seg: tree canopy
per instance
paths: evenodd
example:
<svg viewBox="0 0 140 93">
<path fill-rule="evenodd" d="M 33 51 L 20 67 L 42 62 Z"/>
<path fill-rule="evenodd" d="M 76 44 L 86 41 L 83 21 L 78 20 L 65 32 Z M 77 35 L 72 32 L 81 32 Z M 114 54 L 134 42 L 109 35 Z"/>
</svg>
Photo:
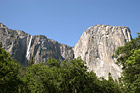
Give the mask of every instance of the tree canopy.
<svg viewBox="0 0 140 93">
<path fill-rule="evenodd" d="M 125 46 L 120 47 L 116 50 L 116 54 L 115 56 L 119 58 L 117 60 L 118 64 L 119 64 L 123 66 L 123 75 L 121 79 L 122 84 L 123 82 L 122 86 L 123 84 L 123 90 L 124 88 L 126 92 L 135 93 L 139 93 L 140 91 L 140 34 L 138 34 L 138 37 L 129 42 L 127 42 Z"/>
<path fill-rule="evenodd" d="M 95 73 L 93 71 L 89 72 L 87 71 L 88 67 L 86 65 L 85 67 L 85 62 L 80 58 L 74 59 L 70 61 L 65 61 L 59 62 L 58 60 L 54 59 L 48 59 L 47 64 L 42 63 L 36 64 L 31 64 L 33 63 L 33 59 L 30 65 L 26 67 L 21 66 L 15 62 L 11 57 L 10 59 L 10 54 L 5 51 L 4 49 L 0 48 L 0 93 L 100 93 L 112 93 L 110 92 L 116 93 L 120 93 L 121 91 L 117 83 L 110 79 L 109 80 L 101 79 L 97 78 Z"/>
<path fill-rule="evenodd" d="M 28 63 L 28 66 L 26 67 L 21 66 L 20 64 L 10 57 L 10 54 L 5 51 L 2 47 L 2 43 L 0 43 L 0 93 L 139 93 L 140 91 L 140 34 L 138 34 L 138 37 L 129 42 L 126 43 L 125 46 L 120 47 L 116 50 L 115 55 L 117 59 L 117 64 L 122 66 L 123 71 L 122 76 L 119 81 L 114 81 L 109 73 L 108 81 L 103 78 L 98 78 L 94 72 L 92 71 L 88 71 L 88 67 L 86 66 L 84 61 L 80 58 L 76 58 L 72 60 L 68 61 L 61 61 L 61 62 L 55 59 L 48 59 L 46 63 L 44 64 L 45 63 L 34 64 L 34 60 L 32 56 L 31 59 Z"/>
<path fill-rule="evenodd" d="M 17 92 L 19 87 L 22 83 L 21 79 L 20 79 L 19 75 L 18 71 L 19 73 L 19 65 L 16 63 L 10 58 L 10 54 L 5 51 L 5 50 L 0 47 L 0 93 L 8 93 Z"/>
</svg>

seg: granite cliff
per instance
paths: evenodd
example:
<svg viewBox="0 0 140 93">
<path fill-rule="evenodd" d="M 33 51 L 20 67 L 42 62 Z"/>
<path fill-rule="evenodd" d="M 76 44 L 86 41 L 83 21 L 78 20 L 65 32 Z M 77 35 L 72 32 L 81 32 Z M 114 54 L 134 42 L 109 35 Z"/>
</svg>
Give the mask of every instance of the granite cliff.
<svg viewBox="0 0 140 93">
<path fill-rule="evenodd" d="M 32 36 L 28 34 L 23 31 L 12 30 L 7 28 L 6 26 L 1 23 L 0 24 L 0 42 L 2 42 L 2 47 L 8 51 L 11 55 L 16 60 L 23 65 L 27 65 L 27 62 L 32 58 L 33 58 L 35 63 L 43 62 L 45 63 L 46 62 L 48 58 L 55 58 L 61 61 L 62 60 L 70 60 L 74 58 L 81 57 L 85 62 L 86 60 L 86 64 L 89 68 L 89 71 L 93 70 L 96 74 L 99 77 L 103 77 L 107 79 L 108 77 L 108 73 L 111 73 L 112 77 L 116 79 L 121 76 L 121 71 L 122 73 L 121 67 L 115 64 L 115 60 L 112 56 L 117 48 L 120 46 L 122 46 L 127 42 L 131 40 L 131 36 L 130 31 L 128 27 L 118 26 L 100 25 L 96 25 L 89 28 L 84 32 L 77 43 L 73 48 L 69 46 L 62 44 L 61 44 L 56 41 L 49 39 L 46 37 L 42 35 L 36 36 Z"/>
<path fill-rule="evenodd" d="M 62 44 L 61 44 L 42 35 L 36 36 L 32 36 L 28 34 L 23 31 L 12 30 L 7 28 L 6 26 L 1 23 L 0 24 L 0 42 L 2 42 L 2 47 L 8 51 L 6 52 L 9 52 L 13 58 L 17 60 L 20 64 L 25 65 L 27 65 L 27 63 L 33 56 L 34 62 L 35 63 L 44 62 L 44 63 L 46 62 L 48 58 L 55 58 L 59 60 L 69 60 L 73 58 L 74 58 L 72 47 Z"/>
<path fill-rule="evenodd" d="M 121 75 L 121 71 L 122 73 L 121 67 L 115 64 L 115 59 L 112 57 L 115 52 L 116 49 L 120 46 L 122 46 L 127 42 L 131 40 L 131 36 L 130 31 L 128 27 L 118 26 L 100 25 L 96 25 L 94 26 L 89 28 L 83 33 L 78 42 L 73 48 L 75 57 L 80 57 L 88 64 L 86 64 L 89 68 L 90 72 L 92 69 L 96 74 L 99 77 L 103 77 L 107 79 L 108 79 L 108 73 L 111 73 L 112 77 L 115 79 L 119 78 Z"/>
</svg>

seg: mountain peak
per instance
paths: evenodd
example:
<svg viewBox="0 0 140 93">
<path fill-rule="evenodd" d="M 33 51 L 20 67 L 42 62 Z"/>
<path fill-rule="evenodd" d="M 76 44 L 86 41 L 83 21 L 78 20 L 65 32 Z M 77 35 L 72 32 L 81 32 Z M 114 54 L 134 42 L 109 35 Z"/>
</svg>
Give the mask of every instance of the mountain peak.
<svg viewBox="0 0 140 93">
<path fill-rule="evenodd" d="M 89 28 L 84 32 L 77 43 L 74 47 L 74 54 L 76 58 L 79 57 L 80 57 L 87 63 L 87 67 L 88 65 L 90 71 L 92 71 L 92 70 L 96 73 L 98 77 L 103 77 L 107 79 L 108 79 L 108 73 L 112 73 L 111 74 L 114 80 L 120 77 L 121 75 L 121 67 L 115 64 L 115 60 L 117 60 L 112 58 L 112 57 L 115 52 L 116 49 L 121 46 L 125 45 L 126 42 L 131 41 L 131 35 L 130 31 L 128 27 L 120 26 L 116 26 L 104 25 L 98 24 L 100 25 L 96 25 Z"/>
<path fill-rule="evenodd" d="M 7 27 L 2 23 L 0 23 L 0 28 L 2 28 Z"/>
<path fill-rule="evenodd" d="M 42 35 L 38 36 L 32 36 L 22 31 L 16 31 L 9 29 L 4 25 L 0 22 L 0 39 L 3 45 L 3 48 L 7 50 L 11 55 L 14 58 L 21 63 L 21 64 L 26 65 L 30 58 L 34 58 L 34 62 L 37 63 L 42 62 L 46 62 L 48 58 L 55 58 L 59 60 L 70 60 L 74 58 L 80 57 L 85 61 L 87 66 L 89 69 L 89 71 L 94 71 L 98 77 L 103 77 L 107 79 L 108 79 L 108 73 L 111 73 L 113 79 L 118 79 L 121 75 L 122 70 L 115 62 L 116 59 L 112 58 L 112 56 L 115 52 L 116 49 L 121 46 L 125 45 L 125 43 L 131 40 L 131 34 L 129 28 L 124 26 L 116 26 L 104 25 L 100 24 L 93 26 L 89 27 L 82 35 L 77 43 L 73 48 L 63 44 L 61 44 L 56 41 L 49 39 Z M 27 59 L 27 54 L 29 58 Z"/>
<path fill-rule="evenodd" d="M 124 26 L 114 26 L 101 24 L 96 24 L 98 25 L 90 26 L 88 29 L 100 27 L 105 28 L 107 27 L 112 28 L 123 28 L 130 29 L 128 27 Z"/>
</svg>

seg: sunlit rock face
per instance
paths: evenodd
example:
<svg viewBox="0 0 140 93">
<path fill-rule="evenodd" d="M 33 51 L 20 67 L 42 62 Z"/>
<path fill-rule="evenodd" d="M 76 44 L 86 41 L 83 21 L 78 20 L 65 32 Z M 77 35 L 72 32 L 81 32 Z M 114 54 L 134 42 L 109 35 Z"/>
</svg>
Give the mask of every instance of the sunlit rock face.
<svg viewBox="0 0 140 93">
<path fill-rule="evenodd" d="M 107 79 L 108 79 L 108 73 L 111 73 L 112 77 L 115 79 L 119 78 L 121 75 L 121 71 L 122 73 L 121 67 L 115 64 L 115 59 L 113 58 L 112 57 L 115 52 L 116 49 L 120 46 L 124 46 L 126 42 L 130 41 L 131 40 L 131 36 L 130 31 L 128 27 L 118 26 L 100 25 L 95 25 L 95 26 L 88 28 L 82 35 L 77 43 L 73 48 L 75 57 L 81 57 L 85 62 L 86 60 L 86 65 L 88 66 L 90 71 L 92 70 L 95 72 L 98 77 L 103 77 Z"/>
<path fill-rule="evenodd" d="M 89 68 L 88 71 L 94 71 L 98 77 L 103 77 L 107 79 L 108 79 L 108 73 L 111 73 L 113 79 L 118 79 L 121 75 L 121 71 L 122 73 L 121 67 L 115 64 L 115 59 L 112 57 L 118 47 L 121 46 L 125 45 L 125 43 L 131 40 L 131 36 L 130 31 L 128 27 L 118 26 L 100 25 L 96 25 L 89 28 L 84 32 L 77 43 L 73 48 L 69 46 L 62 44 L 61 44 L 56 41 L 49 39 L 46 37 L 42 35 L 34 36 L 32 36 L 22 31 L 9 29 L 4 25 L 0 22 L 0 42 L 2 42 L 2 47 L 7 50 L 6 51 L 10 53 L 12 58 L 16 59 L 19 63 L 26 66 L 30 59 L 34 59 L 34 63 L 36 64 L 41 62 L 45 63 L 46 62 L 48 58 L 55 58 L 61 61 L 64 60 L 70 60 L 74 58 L 81 57 L 85 62 L 86 60 L 86 64 Z"/>
</svg>

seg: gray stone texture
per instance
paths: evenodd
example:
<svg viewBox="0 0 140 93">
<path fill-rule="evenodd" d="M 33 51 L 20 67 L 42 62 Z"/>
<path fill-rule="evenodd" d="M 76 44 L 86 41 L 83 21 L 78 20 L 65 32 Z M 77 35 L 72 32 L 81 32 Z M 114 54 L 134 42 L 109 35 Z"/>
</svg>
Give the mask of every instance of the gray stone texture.
<svg viewBox="0 0 140 93">
<path fill-rule="evenodd" d="M 64 60 L 70 60 L 74 58 L 72 47 L 62 44 L 59 43 L 53 40 L 49 39 L 42 35 L 38 35 L 40 36 L 32 36 L 32 38 L 30 50 L 30 58 L 33 57 L 35 64 L 37 63 L 44 62 L 44 63 L 46 62 L 48 58 L 55 58 L 61 61 Z M 31 35 L 28 34 L 22 31 L 12 30 L 7 28 L 7 27 L 0 23 L 0 42 L 2 42 L 2 47 L 7 50 L 6 51 L 10 53 L 12 58 L 16 59 L 19 63 L 26 66 L 28 61 L 26 57 L 27 48 L 28 48 Z"/>
<path fill-rule="evenodd" d="M 70 60 L 74 58 L 81 57 L 85 62 L 86 60 L 86 64 L 89 68 L 88 71 L 94 71 L 98 77 L 103 77 L 108 80 L 108 73 L 111 73 L 113 79 L 117 79 L 121 76 L 122 68 L 115 64 L 115 59 L 112 57 L 118 47 L 121 46 L 125 45 L 125 43 L 131 40 L 131 36 L 130 31 L 128 27 L 120 26 L 99 25 L 95 25 L 87 29 L 82 35 L 77 43 L 73 48 L 69 46 L 62 44 L 61 44 L 56 41 L 49 39 L 46 37 L 42 35 L 36 36 L 32 36 L 31 44 L 30 49 L 30 58 L 33 57 L 35 64 L 42 62 L 46 62 L 48 58 L 55 58 L 61 61 L 64 60 Z M 13 30 L 9 29 L 4 25 L 0 22 L 0 42 L 2 42 L 2 47 L 8 51 L 14 59 L 16 59 L 19 63 L 23 65 L 27 65 L 28 59 L 27 61 L 26 55 L 27 50 L 31 36 L 31 35 L 28 34 L 22 31 Z"/>
<path fill-rule="evenodd" d="M 99 77 L 103 77 L 106 79 L 108 79 L 108 73 L 111 73 L 112 77 L 115 79 L 119 78 L 121 75 L 121 71 L 122 73 L 121 67 L 115 64 L 115 59 L 112 57 L 115 52 L 116 49 L 120 46 L 126 45 L 124 44 L 132 39 L 131 38 L 130 31 L 128 27 L 118 26 L 100 25 L 95 25 L 95 26 L 88 28 L 82 35 L 77 43 L 73 48 L 75 57 L 81 57 L 85 62 L 86 60 L 86 65 L 88 66 L 90 71 L 93 70 L 96 74 Z"/>
</svg>

